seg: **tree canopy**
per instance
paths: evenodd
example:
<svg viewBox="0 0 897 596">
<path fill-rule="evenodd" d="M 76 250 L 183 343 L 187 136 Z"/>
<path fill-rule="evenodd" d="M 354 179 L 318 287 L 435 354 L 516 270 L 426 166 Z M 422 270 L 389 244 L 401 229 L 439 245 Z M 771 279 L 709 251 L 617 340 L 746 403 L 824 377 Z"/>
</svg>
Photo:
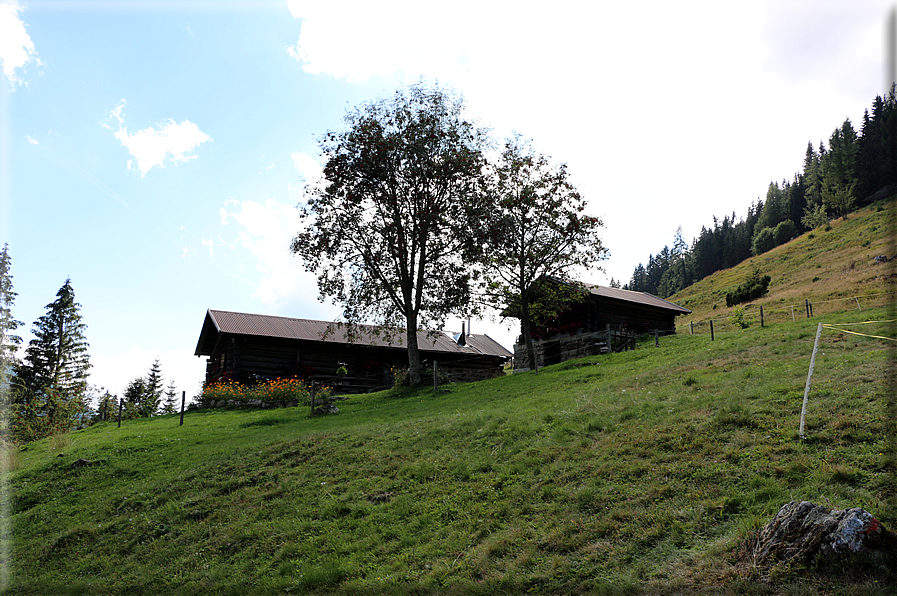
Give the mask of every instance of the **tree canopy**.
<svg viewBox="0 0 897 596">
<path fill-rule="evenodd" d="M 420 360 L 416 331 L 422 327 L 441 327 L 446 317 L 471 308 L 471 272 L 466 265 L 477 251 L 472 226 L 479 211 L 479 187 L 485 161 L 483 154 L 489 143 L 488 133 L 463 115 L 463 100 L 442 87 L 417 84 L 347 112 L 345 131 L 326 133 L 319 143 L 325 160 L 323 181 L 309 189 L 307 202 L 300 208 L 305 227 L 294 236 L 290 250 L 303 258 L 306 270 L 316 272 L 320 296 L 341 306 L 346 324 L 374 321 L 384 329 L 404 325 L 409 357 L 409 373 L 412 384 L 420 383 Z"/>
<path fill-rule="evenodd" d="M 486 294 L 493 306 L 520 317 L 521 331 L 532 366 L 537 369 L 530 327 L 557 315 L 566 304 L 580 296 L 574 273 L 577 268 L 594 268 L 607 254 L 598 233 L 603 224 L 599 218 L 584 214 L 587 202 L 569 181 L 566 165 L 553 166 L 545 156 L 534 152 L 529 141 L 514 137 L 506 142 L 500 161 L 493 167 L 489 181 L 489 210 L 481 234 L 484 244 L 483 256 Z M 567 282 L 562 284 L 541 282 L 548 280 Z"/>
</svg>

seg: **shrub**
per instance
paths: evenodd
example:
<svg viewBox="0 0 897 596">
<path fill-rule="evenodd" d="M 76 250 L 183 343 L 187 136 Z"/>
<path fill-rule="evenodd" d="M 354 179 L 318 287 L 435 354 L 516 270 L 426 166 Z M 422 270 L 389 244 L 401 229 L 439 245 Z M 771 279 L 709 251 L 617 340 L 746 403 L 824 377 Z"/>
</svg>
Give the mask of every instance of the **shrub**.
<svg viewBox="0 0 897 596">
<path fill-rule="evenodd" d="M 815 229 L 828 223 L 828 217 L 825 206 L 821 204 L 813 206 L 805 206 L 804 215 L 801 219 L 801 223 L 805 229 Z"/>
<path fill-rule="evenodd" d="M 729 320 L 733 325 L 742 329 L 746 329 L 750 326 L 750 322 L 745 318 L 745 312 L 743 306 L 738 308 L 734 309 L 730 316 L 729 315 Z"/>
<path fill-rule="evenodd" d="M 766 227 L 762 229 L 754 235 L 751 248 L 754 255 L 758 255 L 767 252 L 776 246 L 773 228 Z"/>
<path fill-rule="evenodd" d="M 775 242 L 775 247 L 786 243 L 798 235 L 797 229 L 794 223 L 790 219 L 780 222 L 774 229 L 773 234 Z"/>
<path fill-rule="evenodd" d="M 760 297 L 766 294 L 771 278 L 769 275 L 759 276 L 759 273 L 755 271 L 747 281 L 726 293 L 726 304 L 728 308 Z"/>
</svg>

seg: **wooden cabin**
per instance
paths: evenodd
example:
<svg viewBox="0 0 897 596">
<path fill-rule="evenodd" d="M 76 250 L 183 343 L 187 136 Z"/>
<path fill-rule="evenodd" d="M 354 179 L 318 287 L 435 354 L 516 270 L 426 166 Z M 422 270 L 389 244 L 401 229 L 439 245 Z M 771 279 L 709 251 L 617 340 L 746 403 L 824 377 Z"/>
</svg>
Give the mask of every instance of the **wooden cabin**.
<svg viewBox="0 0 897 596">
<path fill-rule="evenodd" d="M 392 329 L 387 333 L 378 333 L 374 326 L 360 326 L 351 338 L 345 325 L 322 321 L 214 310 L 207 310 L 194 355 L 208 357 L 206 368 L 206 383 L 228 378 L 245 384 L 269 379 L 297 377 L 331 385 L 339 393 L 357 393 L 387 388 L 393 385 L 392 368 L 407 368 L 408 360 L 404 329 Z M 450 335 L 444 332 L 419 331 L 417 337 L 422 361 L 430 371 L 434 360 L 440 373 L 452 380 L 470 381 L 496 377 L 503 374 L 503 366 L 513 355 L 487 335 L 464 334 Z"/>
<path fill-rule="evenodd" d="M 566 360 L 614 350 L 617 340 L 641 334 L 657 331 L 662 335 L 675 333 L 675 319 L 678 315 L 692 313 L 689 309 L 645 292 L 639 292 L 589 284 L 581 284 L 585 295 L 580 301 L 571 302 L 563 312 L 549 321 L 535 321 L 530 324 L 536 349 L 536 358 L 540 365 L 553 364 Z M 515 345 L 515 370 L 529 370 L 531 366 L 521 335 Z M 510 307 L 502 315 L 520 317 Z M 556 280 L 550 280 L 551 283 L 569 285 Z"/>
</svg>

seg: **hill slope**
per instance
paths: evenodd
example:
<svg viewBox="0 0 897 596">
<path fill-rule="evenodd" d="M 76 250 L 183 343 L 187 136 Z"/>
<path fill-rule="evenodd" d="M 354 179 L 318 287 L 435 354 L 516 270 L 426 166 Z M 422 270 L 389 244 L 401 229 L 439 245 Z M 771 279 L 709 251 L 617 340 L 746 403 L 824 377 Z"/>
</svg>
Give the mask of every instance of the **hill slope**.
<svg viewBox="0 0 897 596">
<path fill-rule="evenodd" d="M 676 320 L 682 329 L 691 322 L 725 318 L 733 310 L 726 307 L 725 292 L 744 282 L 755 272 L 772 277 L 767 295 L 753 302 L 747 309 L 759 325 L 759 306 L 764 305 L 764 315 L 780 321 L 792 320 L 790 307 L 795 306 L 795 316 L 805 312 L 805 298 L 814 303 L 814 314 L 858 307 L 852 297 L 858 296 L 860 308 L 887 304 L 892 298 L 881 294 L 894 290 L 895 270 L 894 263 L 875 263 L 875 255 L 897 256 L 894 237 L 897 218 L 897 201 L 893 200 L 881 202 L 851 214 L 848 220 L 841 219 L 831 222 L 830 229 L 819 228 L 729 269 L 719 271 L 673 295 L 668 299 L 692 310 L 693 314 Z"/>
<path fill-rule="evenodd" d="M 869 336 L 894 336 L 893 327 L 883 322 L 849 328 L 852 323 L 893 319 L 885 308 L 854 310 L 824 316 L 835 328 L 863 331 L 863 337 L 826 329 L 822 339 L 810 398 L 806 441 L 796 437 L 805 380 L 818 318 L 776 321 L 742 330 L 718 329 L 716 336 L 681 334 L 642 344 L 633 352 L 594 357 L 480 383 L 452 385 L 447 392 L 358 395 L 340 404 L 340 415 L 310 420 L 305 409 L 190 411 L 182 428 L 174 416 L 106 424 L 31 444 L 13 454 L 2 502 L 11 525 L 0 544 L 11 593 L 158 594 L 600 593 L 609 594 L 871 594 L 894 593 L 895 561 L 859 569 L 778 569 L 766 582 L 738 556 L 743 543 L 785 503 L 797 498 L 837 507 L 863 506 L 894 530 L 897 512 L 887 500 L 893 485 L 887 461 L 888 377 L 891 342 Z M 807 257 L 800 270 L 827 257 L 815 240 L 838 243 L 861 234 L 848 229 L 863 220 L 857 216 L 811 238 L 801 238 L 760 259 L 772 276 L 779 265 Z M 732 269 L 682 294 L 698 316 L 721 311 L 709 306 L 738 273 Z M 793 283 L 776 278 L 767 304 L 820 285 Z M 838 249 L 857 263 L 851 272 L 869 288 L 871 278 L 852 245 Z M 837 270 L 833 257 L 814 275 Z M 884 252 L 870 234 L 869 254 Z M 80 457 L 92 463 L 72 468 Z"/>
</svg>

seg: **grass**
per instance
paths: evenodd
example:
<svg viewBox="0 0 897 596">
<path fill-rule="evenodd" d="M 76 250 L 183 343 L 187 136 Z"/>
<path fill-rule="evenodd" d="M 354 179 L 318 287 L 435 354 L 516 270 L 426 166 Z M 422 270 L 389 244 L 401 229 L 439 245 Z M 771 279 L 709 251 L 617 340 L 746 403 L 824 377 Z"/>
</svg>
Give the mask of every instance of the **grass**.
<svg viewBox="0 0 897 596">
<path fill-rule="evenodd" d="M 189 411 L 182 428 L 174 416 L 99 425 L 72 433 L 62 458 L 49 439 L 19 448 L 17 466 L 7 474 L 12 525 L 9 593 L 134 594 L 467 594 L 528 593 L 567 594 L 893 594 L 897 577 L 885 564 L 854 574 L 806 568 L 779 571 L 772 584 L 761 582 L 739 558 L 739 548 L 785 503 L 796 498 L 838 507 L 864 506 L 890 528 L 897 528 L 886 426 L 888 348 L 883 340 L 825 331 L 817 359 L 804 442 L 796 435 L 816 321 L 801 320 L 708 336 L 684 334 L 642 344 L 634 351 L 584 359 L 595 367 L 570 362 L 480 383 L 449 385 L 447 393 L 424 390 L 354 396 L 341 404 L 338 416 L 309 418 L 306 408 Z M 855 321 L 856 312 L 847 311 L 825 316 L 832 324 Z M 886 309 L 863 311 L 863 320 L 889 319 Z M 873 335 L 890 335 L 887 324 L 864 328 Z M 71 469 L 77 458 L 91 459 L 92 465 Z"/>
</svg>

